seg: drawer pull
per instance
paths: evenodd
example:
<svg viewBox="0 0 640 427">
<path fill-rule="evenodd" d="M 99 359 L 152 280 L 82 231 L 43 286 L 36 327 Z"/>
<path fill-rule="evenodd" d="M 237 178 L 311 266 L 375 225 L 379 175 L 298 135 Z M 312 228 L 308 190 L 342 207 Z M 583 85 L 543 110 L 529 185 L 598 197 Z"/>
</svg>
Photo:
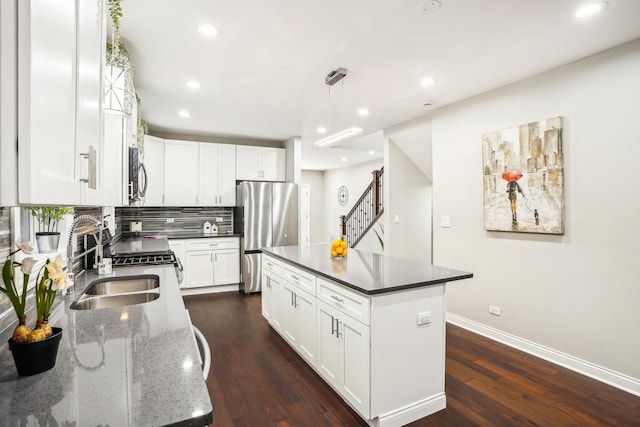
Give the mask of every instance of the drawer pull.
<svg viewBox="0 0 640 427">
<path fill-rule="evenodd" d="M 291 275 L 291 277 L 295 280 L 299 281 L 300 279 L 301 278 L 295 275 Z"/>
<path fill-rule="evenodd" d="M 210 242 L 209 247 L 214 247 L 219 245 L 217 244 L 211 243 Z"/>
<path fill-rule="evenodd" d="M 331 295 L 331 298 L 341 303 L 345 302 L 343 298 L 340 298 L 334 295 Z"/>
</svg>

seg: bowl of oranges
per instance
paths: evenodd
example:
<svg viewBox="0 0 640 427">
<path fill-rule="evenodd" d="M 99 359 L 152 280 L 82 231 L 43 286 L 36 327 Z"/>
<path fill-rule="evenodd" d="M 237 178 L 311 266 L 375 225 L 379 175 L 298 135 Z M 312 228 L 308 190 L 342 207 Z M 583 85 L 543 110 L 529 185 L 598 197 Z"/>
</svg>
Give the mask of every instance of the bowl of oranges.
<svg viewBox="0 0 640 427">
<path fill-rule="evenodd" d="M 335 240 L 334 240 L 331 245 L 331 257 L 334 258 L 345 258 L 347 254 L 347 243 L 342 239 L 344 238 L 339 238 Z"/>
</svg>

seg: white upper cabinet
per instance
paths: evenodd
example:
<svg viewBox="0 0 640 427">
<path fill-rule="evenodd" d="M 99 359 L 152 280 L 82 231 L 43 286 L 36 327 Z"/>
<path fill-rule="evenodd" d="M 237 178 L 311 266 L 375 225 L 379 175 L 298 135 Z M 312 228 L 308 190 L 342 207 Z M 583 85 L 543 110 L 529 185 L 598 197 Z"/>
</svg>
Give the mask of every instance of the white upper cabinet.
<svg viewBox="0 0 640 427">
<path fill-rule="evenodd" d="M 285 172 L 286 150 L 279 148 L 248 146 L 238 145 L 236 152 L 236 176 L 237 180 L 265 181 L 285 181 Z"/>
<path fill-rule="evenodd" d="M 236 202 L 236 146 L 227 144 L 199 143 L 199 182 L 198 201 L 200 206 L 235 206 Z"/>
<path fill-rule="evenodd" d="M 122 114 L 109 112 L 105 112 L 104 123 L 103 178 L 103 206 L 123 206 L 123 171 L 125 163 L 123 161 L 123 148 L 125 132 L 125 118 Z"/>
<path fill-rule="evenodd" d="M 105 54 L 105 32 L 103 2 L 99 0 L 87 2 L 72 0 L 23 0 L 18 3 L 18 161 L 19 204 L 46 204 L 93 205 L 102 203 L 100 168 L 103 132 L 102 112 L 103 86 L 102 72 Z"/>
<path fill-rule="evenodd" d="M 17 136 L 17 89 L 16 85 L 17 77 L 17 1 L 0 1 L 0 125 L 0 206 L 17 206 L 17 153 L 15 147 Z"/>
<path fill-rule="evenodd" d="M 169 140 L 165 140 L 164 194 L 165 194 L 164 204 L 178 206 L 198 206 L 198 171 L 199 143 L 190 141 Z"/>
<path fill-rule="evenodd" d="M 106 54 L 106 15 L 103 10 L 102 1 L 92 1 L 76 0 L 76 91 L 76 152 L 82 156 L 76 164 L 76 176 L 92 178 L 92 174 L 96 175 L 96 185 L 81 185 L 81 203 L 91 205 L 101 205 L 103 201 L 103 194 L 104 180 L 110 178 L 103 172 L 104 162 L 103 128 L 104 124 L 104 69 Z M 96 165 L 92 165 L 91 154 L 96 149 Z M 82 153 L 87 153 L 89 157 L 85 157 Z"/>
<path fill-rule="evenodd" d="M 164 185 L 165 173 L 164 175 L 165 165 L 165 143 L 164 139 L 159 138 L 148 135 L 144 135 L 144 159 L 143 163 L 146 171 L 147 181 L 147 186 L 145 195 L 143 201 L 143 206 L 162 206 L 164 202 L 164 194 L 165 190 Z"/>
</svg>

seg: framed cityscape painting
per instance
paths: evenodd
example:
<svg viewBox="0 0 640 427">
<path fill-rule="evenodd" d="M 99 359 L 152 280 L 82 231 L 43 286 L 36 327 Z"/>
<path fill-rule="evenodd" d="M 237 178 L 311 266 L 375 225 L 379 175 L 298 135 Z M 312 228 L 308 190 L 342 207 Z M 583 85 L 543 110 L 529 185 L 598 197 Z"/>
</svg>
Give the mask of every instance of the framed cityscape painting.
<svg viewBox="0 0 640 427">
<path fill-rule="evenodd" d="M 482 135 L 484 204 L 484 226 L 486 230 L 552 234 L 564 234 L 564 195 L 562 117 L 556 117 L 497 131 L 487 132 Z"/>
</svg>

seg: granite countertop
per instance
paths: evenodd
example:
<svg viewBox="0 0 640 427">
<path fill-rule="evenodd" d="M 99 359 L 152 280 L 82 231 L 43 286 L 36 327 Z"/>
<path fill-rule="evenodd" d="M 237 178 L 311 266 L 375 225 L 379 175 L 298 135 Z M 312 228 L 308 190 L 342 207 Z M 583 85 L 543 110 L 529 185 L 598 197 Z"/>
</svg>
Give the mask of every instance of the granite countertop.
<svg viewBox="0 0 640 427">
<path fill-rule="evenodd" d="M 108 425 L 115 426 L 206 425 L 212 422 L 212 405 L 203 376 L 189 318 L 182 299 L 173 266 L 114 268 L 112 274 L 97 276 L 93 271 L 78 277 L 75 294 L 57 297 L 50 319 L 50 325 L 63 328 L 63 333 L 55 367 L 43 373 L 27 377 L 18 377 L 7 341 L 14 327 L 9 328 L 0 335 L 0 410 L 3 425 Z M 160 297 L 148 303 L 121 307 L 92 310 L 73 310 L 69 307 L 91 281 L 100 278 L 141 274 L 158 275 L 160 282 Z"/>
<path fill-rule="evenodd" d="M 185 230 L 183 231 L 176 231 L 153 233 L 143 233 L 138 236 L 134 236 L 139 238 L 150 237 L 165 237 L 170 240 L 175 239 L 183 239 L 206 238 L 238 237 L 242 236 L 237 233 L 221 233 L 215 234 L 207 233 L 197 230 Z M 135 237 L 130 235 L 122 239 L 127 239 Z"/>
<path fill-rule="evenodd" d="M 472 273 L 383 255 L 371 252 L 350 248 L 347 257 L 343 259 L 332 259 L 330 255 L 330 243 L 295 246 L 286 246 L 262 248 L 263 252 L 282 260 L 296 265 L 317 275 L 322 276 L 365 294 L 370 295 L 392 292 L 414 288 L 427 286 L 474 277 Z"/>
<path fill-rule="evenodd" d="M 117 255 L 144 254 L 153 253 L 166 253 L 171 250 L 166 236 L 150 236 L 146 237 L 134 237 L 122 239 L 114 243 L 111 247 L 111 255 Z"/>
</svg>

